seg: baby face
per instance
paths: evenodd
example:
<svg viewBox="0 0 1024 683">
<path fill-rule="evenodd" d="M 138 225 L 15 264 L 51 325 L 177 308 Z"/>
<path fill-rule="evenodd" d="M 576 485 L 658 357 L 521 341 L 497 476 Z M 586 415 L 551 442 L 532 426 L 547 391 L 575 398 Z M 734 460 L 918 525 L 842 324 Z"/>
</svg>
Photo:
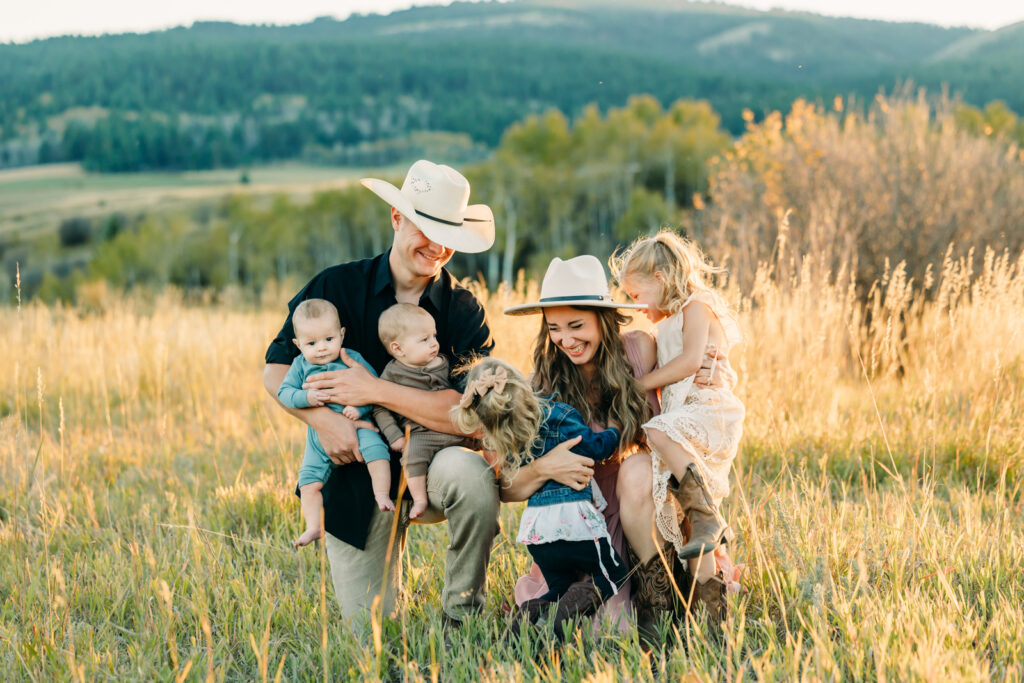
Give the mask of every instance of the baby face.
<svg viewBox="0 0 1024 683">
<path fill-rule="evenodd" d="M 390 350 L 393 356 L 401 362 L 410 366 L 426 366 L 437 357 L 439 350 L 439 345 L 436 334 L 436 327 L 433 319 L 426 316 L 417 316 L 408 322 L 404 331 L 390 346 Z"/>
<path fill-rule="evenodd" d="M 308 362 L 315 365 L 322 365 L 338 360 L 344 334 L 344 329 L 340 327 L 338 321 L 330 316 L 325 316 L 318 318 L 293 322 L 296 336 L 293 341 Z"/>
</svg>

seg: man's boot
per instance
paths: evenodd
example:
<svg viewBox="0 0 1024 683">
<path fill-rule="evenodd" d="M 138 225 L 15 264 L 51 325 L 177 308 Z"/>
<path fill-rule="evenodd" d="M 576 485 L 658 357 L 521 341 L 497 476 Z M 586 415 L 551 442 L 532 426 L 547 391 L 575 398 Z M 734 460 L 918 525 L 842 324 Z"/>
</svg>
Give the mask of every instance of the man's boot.
<svg viewBox="0 0 1024 683">
<path fill-rule="evenodd" d="M 702 555 L 710 555 L 716 548 L 727 541 L 728 528 L 713 502 L 705 484 L 695 465 L 691 464 L 684 474 L 677 489 L 670 489 L 680 505 L 684 514 L 689 522 L 691 531 L 688 541 L 679 551 L 678 556 L 680 560 L 692 559 Z"/>
</svg>

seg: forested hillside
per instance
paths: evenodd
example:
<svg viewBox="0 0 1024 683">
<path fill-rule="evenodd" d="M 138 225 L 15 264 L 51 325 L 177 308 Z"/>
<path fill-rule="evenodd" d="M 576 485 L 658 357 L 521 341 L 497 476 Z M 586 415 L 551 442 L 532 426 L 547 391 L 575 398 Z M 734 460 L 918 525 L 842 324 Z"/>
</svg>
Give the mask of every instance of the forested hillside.
<svg viewBox="0 0 1024 683">
<path fill-rule="evenodd" d="M 256 27 L 214 22 L 141 35 L 55 38 L 23 45 L 0 45 L 0 168 L 71 159 L 94 171 L 229 167 L 286 157 L 342 164 L 387 163 L 404 155 L 403 142 L 412 131 L 435 130 L 465 133 L 474 141 L 493 148 L 511 122 L 552 107 L 574 117 L 590 102 L 603 109 L 623 105 L 631 94 L 649 93 L 666 103 L 683 97 L 708 99 L 732 134 L 743 131 L 742 112 L 783 109 L 798 96 L 829 101 L 838 93 L 868 99 L 910 77 L 937 89 L 946 83 L 975 105 L 1001 98 L 1018 111 L 1024 109 L 1024 80 L 1018 31 L 991 32 L 825 17 L 803 13 L 759 12 L 714 4 L 649 0 L 624 6 L 602 2 L 522 0 L 508 3 L 456 3 L 450 6 L 415 8 L 385 16 L 354 16 L 343 22 L 325 18 L 297 27 Z"/>
</svg>

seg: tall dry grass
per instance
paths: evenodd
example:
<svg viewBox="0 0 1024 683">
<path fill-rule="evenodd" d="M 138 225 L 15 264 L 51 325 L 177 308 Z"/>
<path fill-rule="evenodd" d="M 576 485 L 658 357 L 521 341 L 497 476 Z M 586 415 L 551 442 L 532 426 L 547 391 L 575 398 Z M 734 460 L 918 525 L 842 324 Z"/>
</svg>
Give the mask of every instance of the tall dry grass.
<svg viewBox="0 0 1024 683">
<path fill-rule="evenodd" d="M 710 203 L 694 217 L 696 234 L 718 260 L 727 260 L 747 292 L 759 265 L 785 254 L 815 254 L 817 266 L 837 274 L 844 266 L 851 267 L 862 293 L 889 269 L 894 254 L 906 262 L 908 276 L 921 282 L 928 264 L 940 264 L 951 242 L 961 257 L 973 249 L 979 261 L 987 247 L 1008 248 L 1015 254 L 1024 244 L 1024 152 L 1010 139 L 972 134 L 956 125 L 955 102 L 906 88 L 890 97 L 879 96 L 867 105 L 837 98 L 831 110 L 798 99 L 786 115 L 775 111 L 756 124 L 750 114 L 746 134 L 709 164 Z"/>
<path fill-rule="evenodd" d="M 406 591 L 399 619 L 367 630 L 343 625 L 324 577 L 323 553 L 292 550 L 288 541 L 300 530 L 300 509 L 292 493 L 305 431 L 271 402 L 261 386 L 262 352 L 283 317 L 285 296 L 265 307 L 187 306 L 172 291 L 148 300 L 95 292 L 88 309 L 29 305 L 0 311 L 0 649 L 0 670 L 11 680 L 265 680 L 269 679 L 594 680 L 680 678 L 1021 680 L 1024 663 L 1024 520 L 1021 485 L 1024 372 L 1024 261 L 1017 255 L 990 253 L 976 272 L 967 257 L 937 262 L 928 283 L 912 283 L 899 266 L 891 268 L 862 306 L 853 292 L 851 266 L 838 272 L 810 260 L 760 270 L 746 296 L 731 288 L 749 341 L 735 359 L 749 416 L 726 514 L 740 533 L 732 554 L 750 567 L 721 643 L 684 629 L 669 634 L 670 647 L 645 655 L 632 634 L 586 629 L 560 649 L 533 639 L 516 644 L 504 637 L 504 610 L 515 578 L 529 561 L 513 540 L 519 506 L 505 506 L 491 562 L 486 610 L 445 643 L 437 608 L 447 539 L 445 526 L 413 528 L 405 559 Z M 522 282 L 514 289 L 482 291 L 501 355 L 526 370 L 539 321 L 501 316 L 502 307 L 536 297 L 536 282 Z"/>
</svg>

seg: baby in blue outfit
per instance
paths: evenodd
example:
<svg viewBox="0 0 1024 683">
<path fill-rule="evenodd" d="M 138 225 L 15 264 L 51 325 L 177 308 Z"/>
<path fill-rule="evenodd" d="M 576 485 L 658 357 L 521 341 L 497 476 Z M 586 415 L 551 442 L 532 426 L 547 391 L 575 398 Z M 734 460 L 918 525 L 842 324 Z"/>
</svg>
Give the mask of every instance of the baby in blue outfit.
<svg viewBox="0 0 1024 683">
<path fill-rule="evenodd" d="M 326 405 L 353 420 L 367 419 L 374 406 L 353 407 L 327 403 L 330 395 L 320 390 L 305 390 L 301 388 L 308 375 L 349 368 L 340 359 L 344 331 L 335 306 L 324 299 L 309 299 L 299 304 L 291 316 L 296 338 L 292 340 L 300 350 L 278 391 L 278 398 L 284 406 L 296 409 Z M 322 487 L 330 475 L 332 462 L 326 454 L 314 429 L 309 426 L 303 461 L 300 469 L 298 482 L 302 511 L 306 524 L 305 532 L 294 543 L 298 547 L 307 545 L 321 536 Z M 368 429 L 358 429 L 357 434 L 359 447 L 368 468 L 376 501 L 381 510 L 394 510 L 394 505 L 389 496 L 391 480 L 389 450 L 378 433 Z M 348 355 L 376 376 L 374 369 L 355 350 L 345 349 Z"/>
</svg>

